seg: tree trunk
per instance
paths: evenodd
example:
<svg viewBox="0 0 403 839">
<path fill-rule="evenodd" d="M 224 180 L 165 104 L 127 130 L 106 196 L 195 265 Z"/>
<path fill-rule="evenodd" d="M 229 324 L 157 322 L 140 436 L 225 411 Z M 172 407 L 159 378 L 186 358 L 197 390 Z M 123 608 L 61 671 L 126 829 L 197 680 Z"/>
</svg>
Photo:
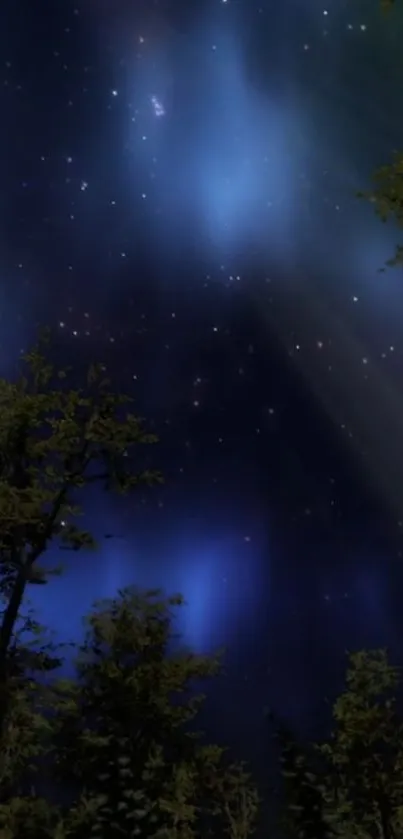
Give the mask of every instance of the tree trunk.
<svg viewBox="0 0 403 839">
<path fill-rule="evenodd" d="M 9 602 L 3 616 L 2 624 L 0 630 L 0 739 L 3 730 L 5 718 L 7 713 L 8 707 L 7 676 L 8 677 L 7 659 L 9 647 L 16 621 L 18 616 L 26 585 L 26 580 L 25 569 L 21 569 L 16 578 Z"/>
<path fill-rule="evenodd" d="M 384 803 L 379 803 L 379 809 L 381 824 L 381 831 L 382 839 L 394 839 L 394 831 L 391 823 L 390 816 L 390 809 L 388 805 Z"/>
</svg>

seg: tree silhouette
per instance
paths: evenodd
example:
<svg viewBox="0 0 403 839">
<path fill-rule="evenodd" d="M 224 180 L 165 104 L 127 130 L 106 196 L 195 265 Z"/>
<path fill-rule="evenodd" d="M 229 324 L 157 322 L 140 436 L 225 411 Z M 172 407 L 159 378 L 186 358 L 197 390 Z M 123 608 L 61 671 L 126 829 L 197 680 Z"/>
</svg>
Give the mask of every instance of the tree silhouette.
<svg viewBox="0 0 403 839">
<path fill-rule="evenodd" d="M 373 836 L 389 839 L 402 834 L 403 792 L 403 724 L 397 712 L 395 694 L 400 684 L 400 674 L 398 669 L 390 664 L 385 650 L 371 650 L 350 654 L 346 680 L 346 689 L 335 702 L 333 710 L 334 728 L 328 741 L 319 747 L 320 753 L 326 759 L 325 778 L 327 809 L 330 820 L 340 836 L 350 835 L 368 839 Z"/>
<path fill-rule="evenodd" d="M 281 828 L 282 834 L 291 839 L 328 839 L 333 834 L 325 815 L 325 803 L 323 786 L 318 766 L 314 766 L 314 755 L 309 753 L 308 748 L 302 746 L 286 723 L 270 716 L 275 726 L 275 739 L 280 749 L 280 765 L 283 784 Z"/>
<path fill-rule="evenodd" d="M 119 592 L 115 598 L 97 603 L 87 619 L 87 634 L 78 651 L 76 677 L 73 681 L 61 680 L 51 685 L 45 695 L 44 713 L 37 713 L 26 685 L 20 697 L 25 713 L 16 719 L 17 702 L 13 706 L 17 737 L 13 767 L 15 790 L 0 805 L 0 836 L 4 839 L 77 839 L 130 839 L 137 836 L 159 839 L 197 839 L 201 837 L 226 836 L 230 839 L 248 839 L 253 833 L 258 807 L 257 792 L 244 765 L 230 761 L 223 747 L 209 743 L 198 729 L 198 716 L 204 700 L 201 687 L 217 673 L 220 666 L 218 657 L 197 656 L 180 648 L 172 632 L 173 610 L 182 606 L 182 597 L 163 598 L 156 592 L 140 592 L 134 588 Z M 35 742 L 39 753 L 47 756 L 48 768 L 58 790 L 64 791 L 64 802 L 37 794 L 33 755 Z M 18 794 L 18 779 L 25 772 L 33 785 L 25 795 Z"/>
<path fill-rule="evenodd" d="M 399 229 L 403 229 L 403 151 L 396 150 L 393 155 L 391 161 L 375 171 L 372 177 L 372 190 L 357 193 L 358 197 L 362 198 L 373 204 L 377 214 L 384 224 L 391 219 L 396 223 Z M 403 265 L 403 245 L 397 245 L 394 256 L 387 261 L 386 266 Z M 395 0 L 380 0 L 380 4 L 383 11 L 388 14 L 394 11 Z M 382 267 L 379 271 L 385 271 Z"/>
<path fill-rule="evenodd" d="M 76 523 L 82 511 L 77 502 L 80 492 L 91 484 L 101 484 L 107 490 L 127 493 L 141 483 L 152 484 L 161 480 L 159 473 L 138 469 L 134 457 L 139 446 L 155 442 L 156 438 L 145 431 L 141 420 L 130 411 L 132 400 L 127 396 L 113 393 L 104 365 L 92 365 L 87 372 L 83 387 L 79 389 L 69 386 L 69 370 L 57 370 L 48 360 L 49 335 L 44 333 L 32 350 L 22 357 L 18 378 L 13 382 L 0 378 L 0 566 L 3 576 L 2 594 L 6 601 L 0 628 L 0 732 L 3 724 L 7 708 L 7 675 L 8 653 L 27 584 L 45 584 L 49 575 L 37 564 L 54 540 L 61 548 L 75 551 L 95 547 L 92 535 Z"/>
</svg>

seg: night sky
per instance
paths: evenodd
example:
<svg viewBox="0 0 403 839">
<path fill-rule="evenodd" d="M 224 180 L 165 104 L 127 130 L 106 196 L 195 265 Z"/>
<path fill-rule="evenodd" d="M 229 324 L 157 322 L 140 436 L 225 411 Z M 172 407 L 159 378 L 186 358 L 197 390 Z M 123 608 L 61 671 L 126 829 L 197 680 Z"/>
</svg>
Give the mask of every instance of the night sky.
<svg viewBox="0 0 403 839">
<path fill-rule="evenodd" d="M 369 187 L 371 170 L 387 162 L 402 137 L 403 113 L 398 112 L 403 80 L 403 13 L 383 19 L 376 3 L 335 0 L 325 7 L 316 0 L 206 0 L 197 3 L 189 0 L 3 0 L 1 14 L 0 373 L 11 376 L 20 351 L 33 340 L 38 323 L 55 330 L 58 356 L 83 372 L 89 360 L 105 361 L 120 388 L 135 396 L 137 408 L 162 440 L 152 451 L 154 467 L 164 471 L 165 485 L 121 501 L 93 493 L 85 502 L 87 518 L 96 535 L 116 534 L 102 543 L 98 554 L 69 557 L 64 577 L 34 592 L 41 618 L 62 638 L 79 636 L 81 617 L 96 597 L 110 595 L 129 582 L 183 592 L 188 602 L 181 625 L 186 641 L 199 651 L 226 645 L 228 676 L 215 696 L 213 712 L 228 736 L 246 742 L 251 753 L 264 749 L 264 706 L 275 707 L 306 731 L 321 717 L 324 696 L 334 697 L 343 670 L 345 648 L 387 645 L 398 651 L 403 630 L 401 614 L 403 527 L 403 281 L 399 270 L 378 271 L 398 243 L 398 233 L 375 218 L 372 207 L 356 198 L 356 191 Z"/>
</svg>

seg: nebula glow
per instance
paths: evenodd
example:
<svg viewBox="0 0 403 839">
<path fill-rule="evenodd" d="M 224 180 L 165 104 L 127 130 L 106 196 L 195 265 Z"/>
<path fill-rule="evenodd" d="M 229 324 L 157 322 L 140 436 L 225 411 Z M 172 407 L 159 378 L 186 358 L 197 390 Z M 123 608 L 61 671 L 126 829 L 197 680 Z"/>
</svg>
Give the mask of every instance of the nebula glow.
<svg viewBox="0 0 403 839">
<path fill-rule="evenodd" d="M 254 545 L 238 536 L 218 531 L 214 537 L 196 539 L 194 533 L 178 530 L 171 542 L 166 541 L 164 550 L 160 542 L 153 547 L 153 541 L 148 532 L 140 540 L 116 540 L 115 544 L 101 542 L 98 552 L 83 554 L 79 559 L 74 555 L 69 556 L 62 576 L 51 577 L 47 586 L 30 587 L 28 594 L 43 623 L 56 629 L 58 640 L 76 640 L 82 636 L 82 618 L 87 614 L 95 600 L 115 596 L 118 589 L 133 585 L 143 589 L 161 589 L 162 596 L 179 593 L 184 596 L 186 605 L 178 611 L 176 627 L 186 644 L 198 652 L 211 651 L 226 643 L 235 631 L 247 637 L 251 609 L 256 608 L 261 572 L 261 545 Z M 50 552 L 46 565 L 51 568 L 61 562 L 56 550 Z"/>
<path fill-rule="evenodd" d="M 251 70 L 251 56 L 241 17 L 228 8 L 220 15 L 208 13 L 186 32 L 186 36 L 165 26 L 161 33 L 158 26 L 139 42 L 135 56 L 127 61 L 127 83 L 132 109 L 123 123 L 124 141 L 130 155 L 125 160 L 125 180 L 133 208 L 142 196 L 147 227 L 160 242 L 161 255 L 196 246 L 210 258 L 233 260 L 240 254 L 255 252 L 272 262 L 275 258 L 287 268 L 314 261 L 316 269 L 333 261 L 336 270 L 345 270 L 346 261 L 355 262 L 357 247 L 350 234 L 352 223 L 368 227 L 368 216 L 356 200 L 355 193 L 363 185 L 362 172 L 369 172 L 369 163 L 357 165 L 345 144 L 346 116 L 340 117 L 340 103 L 335 87 L 329 88 L 326 72 L 314 88 L 305 88 L 296 64 L 295 78 L 284 85 L 284 76 L 292 77 L 293 69 L 274 47 L 272 32 L 267 47 L 274 54 L 265 81 L 258 86 Z M 390 238 L 374 221 L 374 238 L 381 245 Z M 359 116 L 351 111 L 347 123 L 349 132 L 357 131 Z M 360 248 L 358 272 L 367 271 L 367 255 Z M 298 50 L 304 55 L 303 41 Z M 352 109 L 348 100 L 343 105 Z"/>
<path fill-rule="evenodd" d="M 255 90 L 248 79 L 244 53 L 238 33 L 217 30 L 208 25 L 199 27 L 183 42 L 174 35 L 170 43 L 145 40 L 135 61 L 128 65 L 129 88 L 136 111 L 135 119 L 128 126 L 132 190 L 140 183 L 148 201 L 150 221 L 161 242 L 169 240 L 172 246 L 179 248 L 189 237 L 204 242 L 205 249 L 226 256 L 243 248 L 246 243 L 261 244 L 265 239 L 278 249 L 290 233 L 291 208 L 296 198 L 301 139 L 302 117 Z"/>
</svg>

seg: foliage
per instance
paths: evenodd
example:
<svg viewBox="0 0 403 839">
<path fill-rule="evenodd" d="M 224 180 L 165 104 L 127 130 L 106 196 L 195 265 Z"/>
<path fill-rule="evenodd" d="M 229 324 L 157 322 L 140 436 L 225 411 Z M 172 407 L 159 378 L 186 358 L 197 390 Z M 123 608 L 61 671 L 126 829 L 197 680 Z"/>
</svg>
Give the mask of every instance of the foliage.
<svg viewBox="0 0 403 839">
<path fill-rule="evenodd" d="M 35 794 L 34 784 L 41 772 L 41 765 L 53 752 L 53 727 L 49 713 L 52 703 L 52 693 L 40 677 L 60 665 L 60 657 L 54 654 L 59 651 L 46 637 L 42 630 L 29 612 L 13 641 L 9 654 L 9 670 L 7 682 L 7 711 L 3 723 L 0 759 L 0 839 L 33 839 L 59 836 L 64 839 L 64 835 L 60 830 L 60 818 L 57 808 L 44 799 Z M 24 643 L 24 634 L 29 631 L 34 633 L 34 641 Z"/>
<path fill-rule="evenodd" d="M 250 834 L 257 808 L 257 795 L 242 767 L 226 765 L 223 748 L 206 744 L 194 725 L 204 698 L 196 686 L 218 672 L 219 660 L 186 652 L 172 652 L 172 609 L 183 604 L 180 596 L 162 600 L 155 590 L 142 595 L 135 589 L 126 589 L 115 599 L 98 603 L 87 621 L 87 634 L 77 662 L 78 683 L 60 686 L 60 726 L 58 735 L 61 776 L 67 781 L 77 782 L 93 798 L 102 798 L 103 802 L 98 815 L 96 835 L 110 839 L 121 836 L 196 837 L 201 824 L 218 823 L 234 839 L 242 839 Z"/>
<path fill-rule="evenodd" d="M 0 804 L 0 839 L 73 839 L 79 830 L 88 837 L 92 834 L 92 829 L 101 801 L 80 796 L 76 804 L 65 813 L 46 798 L 37 796 L 33 790 L 30 794 L 23 796 L 15 796 L 4 804 Z"/>
<path fill-rule="evenodd" d="M 312 754 L 300 745 L 290 729 L 283 723 L 277 723 L 275 735 L 280 749 L 280 763 L 283 782 L 284 803 L 283 814 L 281 820 L 282 833 L 285 837 L 305 839 L 328 839 L 332 832 L 325 813 L 325 803 L 324 792 L 317 766 L 313 769 L 314 762 Z"/>
<path fill-rule="evenodd" d="M 58 829 L 58 815 L 56 810 L 50 806 L 46 800 L 38 798 L 34 795 L 15 796 L 6 803 L 0 804 L 0 836 L 4 839 L 38 839 L 40 834 L 44 839 L 61 835 Z"/>
<path fill-rule="evenodd" d="M 320 751 L 326 762 L 326 795 L 330 820 L 339 834 L 361 837 L 380 836 L 384 839 L 389 839 L 401 830 L 403 807 L 403 726 L 396 709 L 396 694 L 400 679 L 399 670 L 390 664 L 385 650 L 358 652 L 350 656 L 346 680 L 346 689 L 337 700 L 333 708 L 334 730 L 328 742 L 320 746 Z"/>
<path fill-rule="evenodd" d="M 300 746 L 285 725 L 277 728 L 277 737 L 280 743 L 284 799 L 284 814 L 282 820 L 282 834 L 291 838 L 324 839 L 331 836 L 352 839 L 395 839 L 403 835 L 403 725 L 396 710 L 396 693 L 400 685 L 400 671 L 389 663 L 385 650 L 360 651 L 350 655 L 346 678 L 346 687 L 333 705 L 333 728 L 327 741 L 312 748 Z"/>
<path fill-rule="evenodd" d="M 395 151 L 391 162 L 379 168 L 372 176 L 373 188 L 369 191 L 359 192 L 357 196 L 372 203 L 377 214 L 385 224 L 391 218 L 399 228 L 403 228 L 403 151 Z M 385 262 L 388 267 L 403 265 L 403 245 L 397 245 L 394 257 Z M 383 12 L 389 15 L 395 8 L 395 0 L 380 0 L 380 5 Z M 382 267 L 379 271 L 385 271 Z"/>
<path fill-rule="evenodd" d="M 15 634 L 9 652 L 7 685 L 3 687 L 7 692 L 7 711 L 3 722 L 2 745 L 0 752 L 0 802 L 14 789 L 21 791 L 21 777 L 36 774 L 38 769 L 38 761 L 48 755 L 51 750 L 52 727 L 46 713 L 52 703 L 52 691 L 47 685 L 46 676 L 59 667 L 62 662 L 61 656 L 65 645 L 57 645 L 50 639 L 42 626 L 34 619 L 32 611 L 28 609 Z M 31 637 L 27 639 L 28 632 Z"/>
<path fill-rule="evenodd" d="M 95 546 L 92 535 L 76 523 L 82 511 L 77 502 L 78 493 L 90 484 L 99 483 L 109 490 L 126 493 L 141 482 L 151 484 L 162 479 L 159 474 L 136 468 L 133 458 L 138 446 L 155 442 L 155 438 L 144 430 L 142 420 L 129 411 L 132 400 L 126 396 L 113 393 L 103 365 L 91 365 L 82 388 L 69 387 L 69 371 L 56 369 L 48 360 L 46 354 L 50 336 L 44 334 L 33 349 L 22 357 L 19 374 L 15 383 L 0 378 L 0 571 L 2 575 L 1 592 L 7 598 L 0 629 L 0 729 L 5 715 L 7 656 L 27 584 L 45 584 L 49 574 L 38 565 L 38 560 L 45 554 L 51 541 L 56 541 L 62 549 L 78 550 Z"/>
<path fill-rule="evenodd" d="M 394 7 L 395 5 L 395 0 L 381 0 L 381 6 L 382 10 L 386 13 L 390 12 Z"/>
<path fill-rule="evenodd" d="M 140 593 L 135 589 L 126 589 L 111 600 L 99 602 L 86 621 L 86 637 L 78 651 L 76 680 L 59 680 L 44 688 L 38 705 L 39 680 L 31 679 L 31 688 L 21 682 L 21 706 L 17 701 L 17 681 L 10 708 L 15 724 L 4 728 L 3 743 L 17 756 L 12 765 L 12 788 L 0 797 L 0 839 L 90 839 L 118 839 L 140 835 L 157 839 L 191 839 L 210 832 L 236 839 L 247 839 L 252 833 L 258 806 L 258 795 L 244 766 L 228 762 L 224 748 L 208 744 L 197 728 L 197 718 L 204 699 L 199 686 L 219 672 L 219 659 L 201 656 L 179 649 L 172 631 L 173 609 L 183 603 L 180 596 L 161 600 L 157 592 Z M 37 794 L 38 765 L 52 777 L 57 789 L 54 798 Z"/>
<path fill-rule="evenodd" d="M 385 224 L 390 218 L 395 221 L 399 228 L 403 228 L 403 152 L 396 152 L 393 157 L 392 162 L 378 169 L 373 176 L 373 187 L 372 191 L 359 193 L 359 197 L 363 198 L 371 202 L 375 207 L 375 211 Z M 399 245 L 396 249 L 395 256 L 386 262 L 388 266 L 403 265 L 403 246 Z"/>
</svg>

